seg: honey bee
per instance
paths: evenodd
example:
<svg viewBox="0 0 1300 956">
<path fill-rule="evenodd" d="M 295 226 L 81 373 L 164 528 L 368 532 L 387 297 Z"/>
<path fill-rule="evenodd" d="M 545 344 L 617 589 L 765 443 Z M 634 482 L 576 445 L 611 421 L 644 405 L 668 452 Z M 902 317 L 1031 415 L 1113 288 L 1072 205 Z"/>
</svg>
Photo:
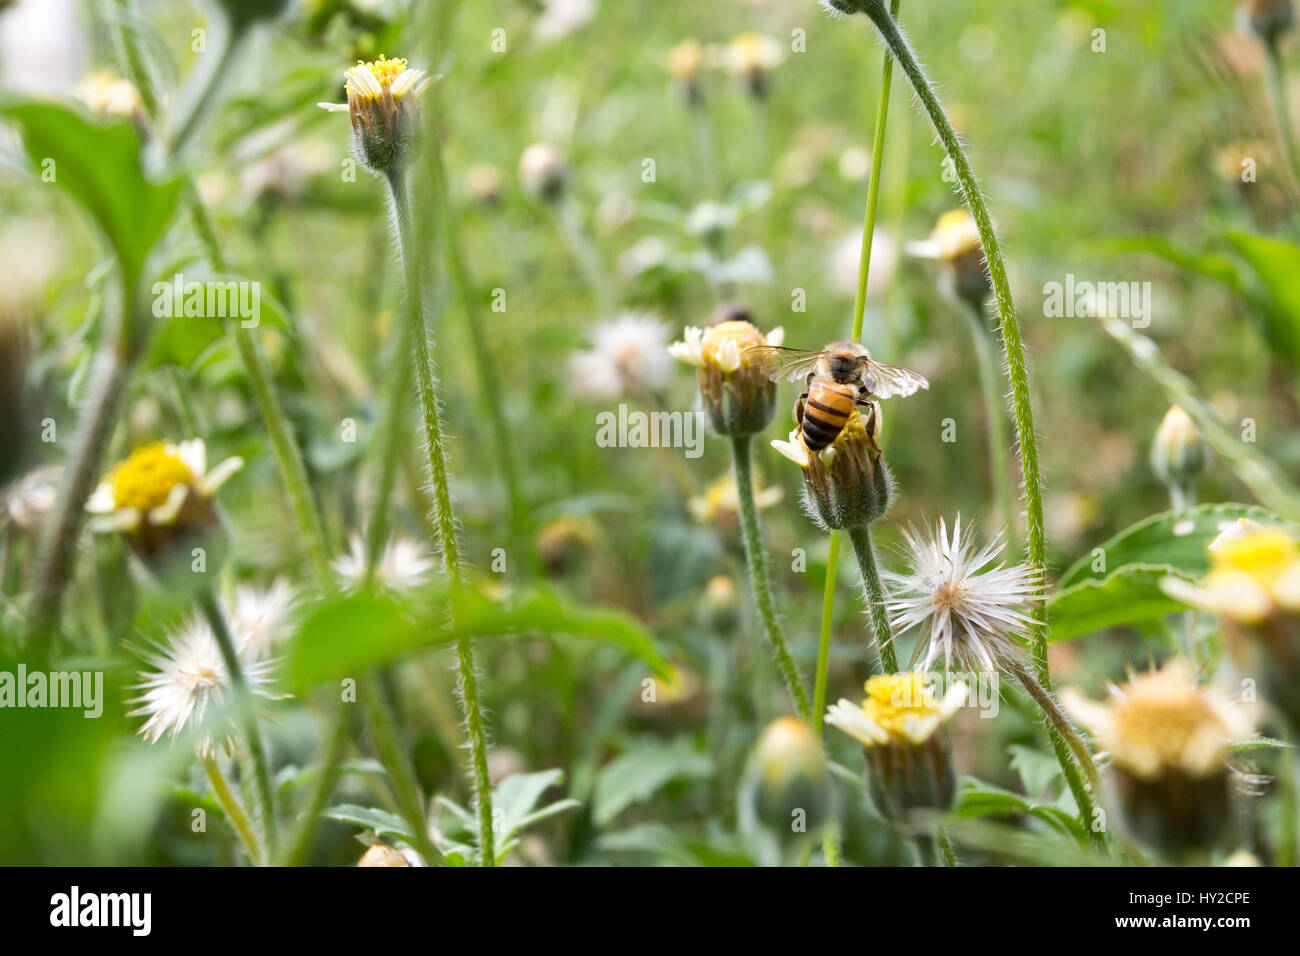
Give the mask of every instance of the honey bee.
<svg viewBox="0 0 1300 956">
<path fill-rule="evenodd" d="M 795 418 L 803 433 L 805 443 L 810 451 L 818 451 L 830 445 L 844 428 L 856 406 L 873 406 L 873 400 L 899 396 L 910 396 L 920 389 L 929 387 L 928 380 L 912 369 L 875 362 L 866 347 L 855 341 L 836 341 L 819 352 L 776 346 L 754 346 L 746 352 L 771 380 L 806 381 L 807 387 L 796 403 Z"/>
</svg>

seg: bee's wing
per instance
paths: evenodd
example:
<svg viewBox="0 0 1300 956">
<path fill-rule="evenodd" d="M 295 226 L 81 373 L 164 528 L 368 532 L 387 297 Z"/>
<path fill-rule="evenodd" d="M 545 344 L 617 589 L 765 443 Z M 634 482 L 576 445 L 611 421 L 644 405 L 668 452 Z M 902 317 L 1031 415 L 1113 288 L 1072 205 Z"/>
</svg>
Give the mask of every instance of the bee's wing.
<svg viewBox="0 0 1300 956">
<path fill-rule="evenodd" d="M 871 397 L 883 399 L 895 396 L 908 397 L 920 389 L 930 387 L 927 379 L 915 371 L 899 366 L 888 365 L 870 360 L 868 364 L 867 373 L 871 381 Z"/>
<path fill-rule="evenodd" d="M 821 351 L 811 351 L 780 346 L 770 346 L 764 345 L 752 347 L 746 350 L 746 359 L 763 371 L 769 379 L 774 381 L 785 380 L 795 382 L 802 380 L 811 372 L 823 354 Z"/>
</svg>

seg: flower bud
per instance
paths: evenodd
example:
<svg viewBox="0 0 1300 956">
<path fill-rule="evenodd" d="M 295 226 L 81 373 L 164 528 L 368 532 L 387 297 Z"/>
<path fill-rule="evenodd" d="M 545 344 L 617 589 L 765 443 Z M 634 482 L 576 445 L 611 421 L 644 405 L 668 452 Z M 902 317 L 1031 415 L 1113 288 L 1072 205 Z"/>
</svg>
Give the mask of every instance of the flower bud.
<svg viewBox="0 0 1300 956">
<path fill-rule="evenodd" d="M 863 744 L 867 767 L 868 791 L 879 814 L 889 821 L 905 825 L 918 822 L 917 817 L 945 813 L 953 806 L 956 794 L 956 776 L 946 724 L 967 696 L 966 684 L 952 684 L 941 700 L 926 686 L 927 676 L 919 671 L 872 676 L 865 684 L 867 697 L 860 706 L 843 699 L 829 709 L 825 721 L 847 733 Z"/>
<path fill-rule="evenodd" d="M 787 716 L 773 721 L 764 731 L 754 751 L 755 803 L 760 818 L 776 832 L 799 834 L 813 832 L 825 822 L 829 801 L 829 784 L 828 769 L 821 745 L 810 728 L 800 720 Z"/>
<path fill-rule="evenodd" d="M 683 341 L 669 346 L 669 354 L 697 367 L 701 400 L 713 427 L 719 434 L 733 436 L 750 435 L 763 431 L 770 423 L 774 414 L 776 386 L 761 363 L 748 350 L 767 345 L 779 345 L 784 339 L 784 330 L 778 327 L 765 337 L 749 320 L 747 311 L 734 309 L 727 314 L 738 317 L 726 319 L 705 330 L 693 327 L 686 328 Z"/>
<path fill-rule="evenodd" d="M 826 11 L 835 16 L 845 16 L 866 12 L 868 5 L 867 0 L 821 0 L 821 4 Z"/>
<path fill-rule="evenodd" d="M 867 526 L 884 516 L 892 499 L 892 480 L 878 445 L 881 417 L 880 404 L 872 402 L 865 415 L 855 410 L 830 446 L 818 452 L 810 451 L 804 441 L 801 427 L 792 432 L 788 441 L 774 440 L 771 444 L 783 455 L 800 465 L 803 472 L 805 509 L 812 518 L 826 530 L 838 530 Z"/>
<path fill-rule="evenodd" d="M 1229 744 L 1253 735 L 1249 720 L 1226 700 L 1219 700 L 1194 682 L 1189 666 L 1175 659 L 1160 670 L 1134 677 L 1123 687 L 1113 688 L 1110 699 L 1104 704 L 1094 703 L 1067 689 L 1062 696 L 1062 704 L 1097 737 L 1099 745 L 1111 754 L 1110 798 L 1124 831 L 1169 859 L 1180 859 L 1221 846 L 1232 822 Z"/>
<path fill-rule="evenodd" d="M 1238 22 L 1243 29 L 1254 33 L 1270 46 L 1276 43 L 1282 35 L 1292 29 L 1295 17 L 1292 0 L 1243 0 L 1238 9 Z"/>
<path fill-rule="evenodd" d="M 527 147 L 521 155 L 519 166 L 519 177 L 525 192 L 534 197 L 550 202 L 556 202 L 562 197 L 566 184 L 568 172 L 564 156 L 555 146 L 545 142 L 536 142 Z"/>
<path fill-rule="evenodd" d="M 381 843 L 375 843 L 365 852 L 356 865 L 358 867 L 408 867 L 412 865 L 403 853 L 395 848 Z"/>
<path fill-rule="evenodd" d="M 232 28 L 241 29 L 262 20 L 269 20 L 279 16 L 288 6 L 288 0 L 219 0 L 219 5 L 230 21 Z"/>
<path fill-rule="evenodd" d="M 703 99 L 700 81 L 704 58 L 704 50 L 699 41 L 693 38 L 687 38 L 672 48 L 667 59 L 667 70 L 672 79 L 681 85 L 688 101 L 694 105 Z"/>
<path fill-rule="evenodd" d="M 1173 487 L 1186 487 L 1204 472 L 1208 457 L 1205 446 L 1193 421 L 1181 407 L 1175 405 L 1170 408 L 1163 418 L 1155 436 L 1151 451 L 1151 462 L 1153 470 L 1163 484 Z"/>
<path fill-rule="evenodd" d="M 734 579 L 727 575 L 719 574 L 710 579 L 706 586 L 701 611 L 701 617 L 705 625 L 711 629 L 724 634 L 734 631 L 740 620 L 740 606 L 737 588 Z"/>
<path fill-rule="evenodd" d="M 376 173 L 389 173 L 400 169 L 407 163 L 418 129 L 417 98 L 430 81 L 424 79 L 425 71 L 408 68 L 406 59 L 397 58 L 390 60 L 382 55 L 377 61 L 359 63 L 345 72 L 348 104 L 318 104 L 329 111 L 348 111 L 354 134 L 354 148 L 358 158 L 367 168 Z"/>
</svg>

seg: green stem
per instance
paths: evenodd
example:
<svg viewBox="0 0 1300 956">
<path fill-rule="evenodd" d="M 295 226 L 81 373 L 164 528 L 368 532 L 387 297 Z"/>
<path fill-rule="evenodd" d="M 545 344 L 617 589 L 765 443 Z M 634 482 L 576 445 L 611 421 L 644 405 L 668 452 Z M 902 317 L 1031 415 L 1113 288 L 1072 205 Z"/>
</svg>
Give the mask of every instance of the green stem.
<svg viewBox="0 0 1300 956">
<path fill-rule="evenodd" d="M 1017 530 L 1014 518 L 1014 487 L 1011 480 L 1007 454 L 1008 445 L 1006 423 L 991 331 L 986 325 L 983 305 L 972 302 L 966 311 L 977 361 L 987 424 L 986 436 L 994 501 L 998 512 L 996 525 L 1006 527 L 1008 542 L 1014 542 Z"/>
<path fill-rule="evenodd" d="M 434 497 L 436 523 L 445 566 L 455 595 L 463 589 L 464 581 L 455 518 L 452 507 L 445 449 L 436 391 L 436 381 L 423 305 L 423 288 L 410 203 L 401 169 L 393 166 L 387 174 L 391 202 L 398 227 L 399 249 L 404 268 L 407 299 L 406 320 L 409 324 L 417 388 L 424 421 L 430 480 Z M 479 814 L 481 864 L 494 867 L 495 861 L 491 784 L 488 770 L 486 732 L 479 701 L 477 677 L 472 643 L 467 636 L 457 641 L 458 673 L 470 744 L 473 782 Z"/>
<path fill-rule="evenodd" d="M 550 205 L 561 233 L 581 273 L 589 291 L 596 300 L 598 306 L 607 317 L 612 317 L 617 308 L 617 298 L 599 257 L 579 219 L 575 205 L 566 195 Z"/>
<path fill-rule="evenodd" d="M 137 16 L 132 0 L 116 0 L 117 12 L 117 37 L 128 78 L 135 87 L 140 96 L 145 113 L 152 119 L 159 114 L 157 94 L 134 35 Z"/>
<path fill-rule="evenodd" d="M 776 662 L 792 698 L 799 717 L 806 722 L 812 723 L 806 689 L 788 649 L 785 636 L 777 618 L 754 498 L 751 459 L 751 435 L 732 436 L 733 465 L 743 542 L 754 599 Z"/>
<path fill-rule="evenodd" d="M 937 840 L 934 834 L 926 832 L 919 832 L 913 835 L 913 840 L 917 854 L 919 867 L 938 867 L 944 865 Z"/>
<path fill-rule="evenodd" d="M 258 866 L 263 865 L 263 855 L 252 822 L 234 794 L 222 772 L 214 754 L 200 752 L 199 757 L 213 793 L 230 823 L 245 846 L 253 865 Z"/>
<path fill-rule="evenodd" d="M 866 0 L 865 12 L 872 19 L 926 111 L 947 154 L 951 158 L 961 191 L 979 232 L 995 296 L 1009 380 L 1027 510 L 1027 556 L 1030 564 L 1045 571 L 1046 557 L 1041 478 L 1028 379 L 1020 328 L 1000 247 L 983 194 L 956 133 L 910 45 L 885 7 L 883 0 Z M 1041 684 L 1051 687 L 1047 656 L 1046 604 L 1039 604 L 1034 613 L 1033 663 Z"/>
<path fill-rule="evenodd" d="M 396 721 L 383 687 L 378 677 L 371 675 L 361 680 L 358 692 L 365 720 L 377 753 L 387 772 L 389 782 L 399 813 L 411 831 L 415 847 L 430 865 L 441 857 L 430 837 L 421 790 L 408 754 L 401 743 Z"/>
<path fill-rule="evenodd" d="M 871 168 L 861 244 L 851 335 L 854 340 L 861 341 L 871 257 L 883 167 L 884 147 L 893 72 L 893 59 L 887 49 L 883 58 L 881 83 L 873 139 Z M 829 653 L 841 541 L 839 531 L 831 531 L 824 589 L 817 670 L 815 679 L 814 728 L 820 741 L 828 677 Z M 897 15 L 900 0 L 892 0 L 892 14 Z"/>
<path fill-rule="evenodd" d="M 207 120 L 235 60 L 236 54 L 247 34 L 245 27 L 237 26 L 228 29 L 218 40 L 220 47 L 215 61 L 210 69 L 187 90 L 185 104 L 178 127 L 169 144 L 168 153 L 173 157 L 182 155 L 197 135 L 206 125 Z"/>
<path fill-rule="evenodd" d="M 457 218 L 449 200 L 444 163 L 440 142 L 434 141 L 429 148 L 435 207 L 444 211 L 442 222 L 449 276 L 463 312 L 478 373 L 479 394 L 492 431 L 497 461 L 505 488 L 512 529 L 518 529 L 524 516 L 515 465 L 516 456 L 507 432 L 504 414 L 501 405 L 499 383 L 501 376 L 494 371 L 494 361 L 485 334 L 472 284 L 462 255 Z"/>
<path fill-rule="evenodd" d="M 349 734 L 348 712 L 341 702 L 332 702 L 331 713 L 327 720 L 326 741 L 326 751 L 306 805 L 283 860 L 283 865 L 290 867 L 301 866 L 309 851 L 321 816 L 340 778 L 341 765 Z"/>
<path fill-rule="evenodd" d="M 239 656 L 224 613 L 212 588 L 205 585 L 198 590 L 197 600 L 210 625 L 227 671 L 236 710 L 253 768 L 255 788 L 267 859 L 275 858 L 277 840 L 277 820 L 269 766 L 255 712 L 253 699 L 243 672 Z"/>
<path fill-rule="evenodd" d="M 837 868 L 841 866 L 841 846 L 839 825 L 836 820 L 832 819 L 825 825 L 822 838 L 823 850 L 826 868 Z"/>
<path fill-rule="evenodd" d="M 869 527 L 860 526 L 849 529 L 849 535 L 859 565 L 874 638 L 879 649 L 883 671 L 888 674 L 897 673 L 899 667 L 887 608 L 885 591 L 879 574 Z"/>
<path fill-rule="evenodd" d="M 830 536 L 826 576 L 824 581 L 822 611 L 812 716 L 814 732 L 818 740 L 822 739 L 826 700 L 835 593 L 837 582 L 837 565 L 841 542 L 839 532 L 832 532 Z"/>
<path fill-rule="evenodd" d="M 945 827 L 939 826 L 937 833 L 937 838 L 938 848 L 942 861 L 944 867 L 955 867 L 957 864 L 954 849 L 951 840 Z"/>
<path fill-rule="evenodd" d="M 1285 64 L 1278 37 L 1265 42 L 1269 64 L 1270 98 L 1288 169 L 1296 185 L 1300 186 L 1300 154 L 1297 150 L 1287 92 Z"/>
</svg>

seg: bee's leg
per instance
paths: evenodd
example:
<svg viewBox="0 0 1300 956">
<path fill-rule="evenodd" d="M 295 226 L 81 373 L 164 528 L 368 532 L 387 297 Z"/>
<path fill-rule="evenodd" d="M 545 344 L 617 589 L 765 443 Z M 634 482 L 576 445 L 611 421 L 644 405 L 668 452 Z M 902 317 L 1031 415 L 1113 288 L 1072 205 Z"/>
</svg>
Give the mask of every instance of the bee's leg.
<svg viewBox="0 0 1300 956">
<path fill-rule="evenodd" d="M 806 391 L 797 398 L 794 410 L 794 418 L 796 425 L 801 425 L 804 411 L 804 403 L 807 398 L 809 393 Z"/>
</svg>

